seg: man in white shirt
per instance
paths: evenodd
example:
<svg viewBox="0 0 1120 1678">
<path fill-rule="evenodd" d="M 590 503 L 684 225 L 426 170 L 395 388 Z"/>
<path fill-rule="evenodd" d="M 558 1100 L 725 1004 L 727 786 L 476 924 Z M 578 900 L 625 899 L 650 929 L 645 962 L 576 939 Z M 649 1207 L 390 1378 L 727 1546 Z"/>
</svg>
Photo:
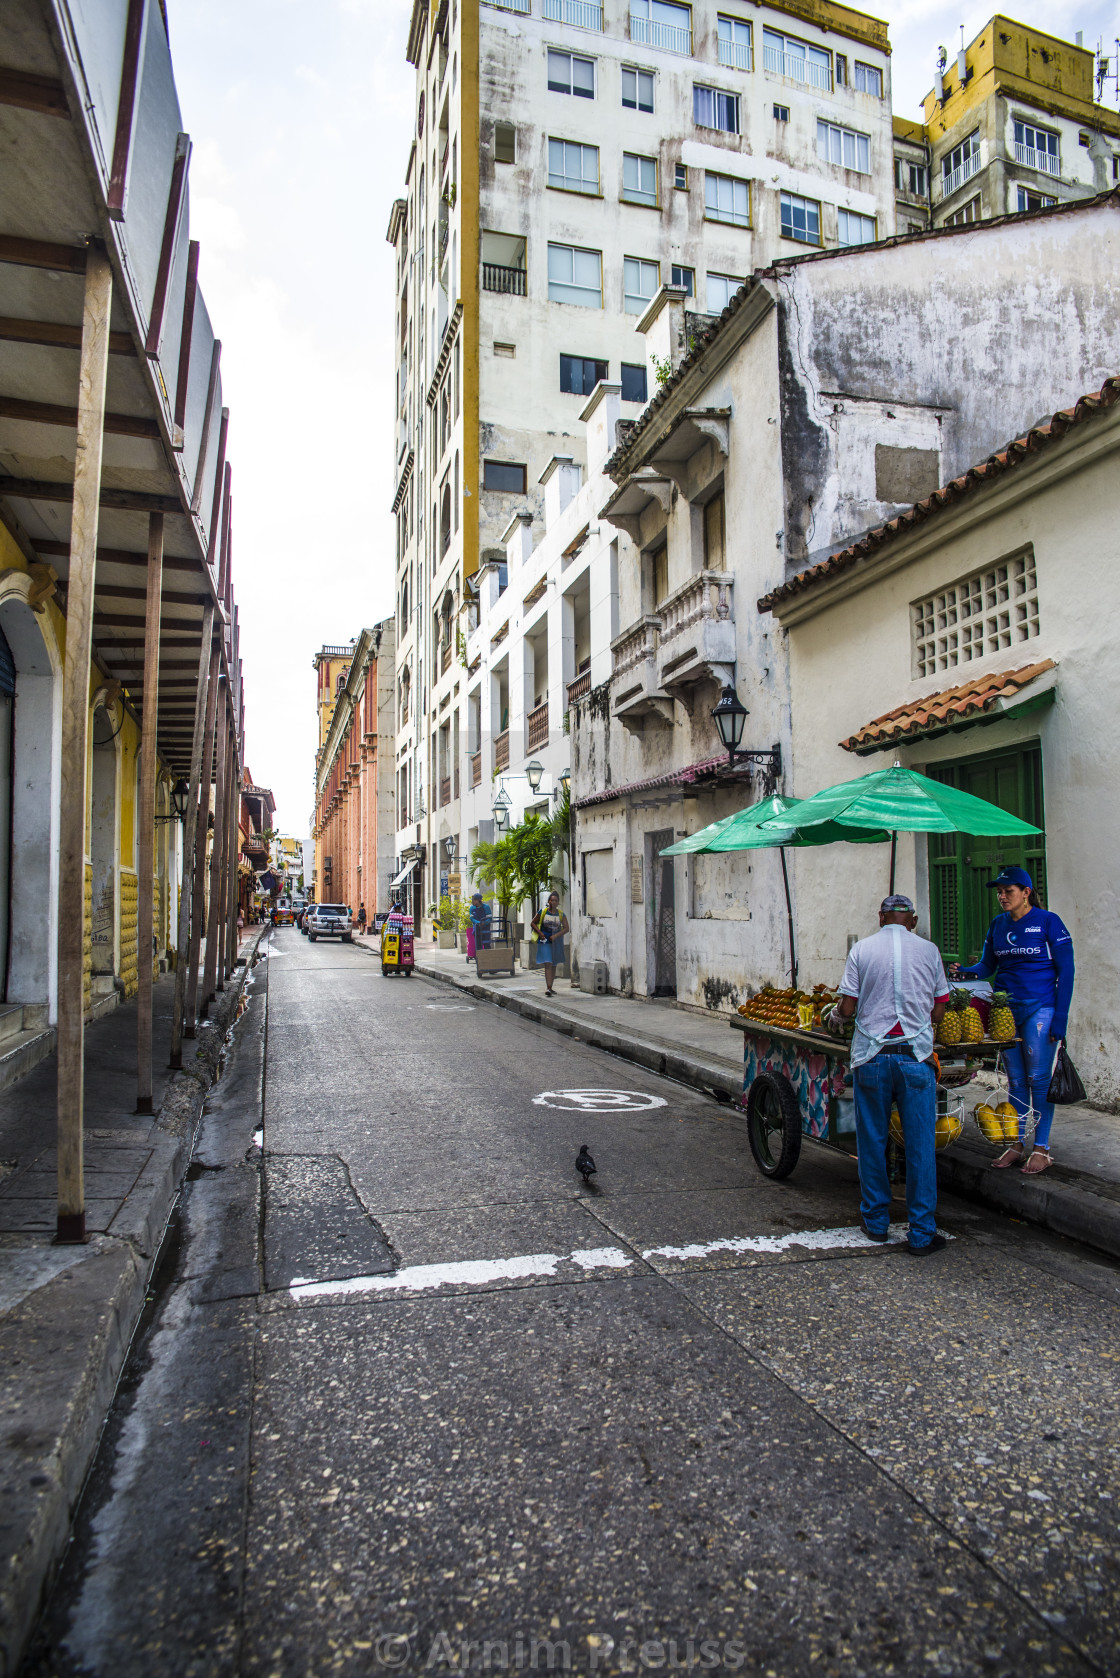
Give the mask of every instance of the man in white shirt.
<svg viewBox="0 0 1120 1678">
<path fill-rule="evenodd" d="M 856 1019 L 851 1050 L 863 1229 L 871 1240 L 883 1243 L 888 1237 L 891 1194 L 886 1158 L 892 1104 L 898 1107 L 904 1135 L 910 1252 L 918 1257 L 942 1249 L 947 1242 L 936 1230 L 936 1078 L 932 1063 L 934 1027 L 944 1013 L 950 992 L 937 946 L 915 935 L 917 917 L 910 899 L 898 893 L 882 900 L 879 932 L 854 944 L 848 955 L 835 1016 Z"/>
</svg>

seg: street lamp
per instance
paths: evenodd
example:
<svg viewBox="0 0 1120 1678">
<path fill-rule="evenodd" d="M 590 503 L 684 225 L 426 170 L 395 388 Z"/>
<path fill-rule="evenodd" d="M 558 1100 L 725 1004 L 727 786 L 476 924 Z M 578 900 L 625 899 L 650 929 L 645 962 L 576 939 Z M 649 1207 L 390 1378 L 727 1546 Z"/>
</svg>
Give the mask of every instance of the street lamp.
<svg viewBox="0 0 1120 1678">
<path fill-rule="evenodd" d="M 509 813 L 508 809 L 501 805 L 496 803 L 494 807 L 494 818 L 496 827 L 500 831 L 504 830 L 507 826 L 509 822 Z"/>
<path fill-rule="evenodd" d="M 542 776 L 544 772 L 543 767 L 536 759 L 527 764 L 524 772 L 533 795 L 538 793 Z"/>
<path fill-rule="evenodd" d="M 768 750 L 739 749 L 749 711 L 740 702 L 732 685 L 724 685 L 719 701 L 711 714 L 729 758 L 729 767 L 742 762 L 752 762 L 764 767 L 766 778 L 773 786 L 782 773 L 780 744 L 776 744 Z"/>
<path fill-rule="evenodd" d="M 449 862 L 453 860 L 456 852 L 456 841 L 454 836 L 450 835 L 443 840 L 443 847 L 447 858 Z"/>
<path fill-rule="evenodd" d="M 564 770 L 559 779 L 559 783 L 564 795 L 570 795 L 571 772 L 570 767 Z"/>
<path fill-rule="evenodd" d="M 181 777 L 174 783 L 170 793 L 172 808 L 166 815 L 157 815 L 154 820 L 159 821 L 184 820 L 189 796 L 189 787 L 185 778 Z"/>
</svg>

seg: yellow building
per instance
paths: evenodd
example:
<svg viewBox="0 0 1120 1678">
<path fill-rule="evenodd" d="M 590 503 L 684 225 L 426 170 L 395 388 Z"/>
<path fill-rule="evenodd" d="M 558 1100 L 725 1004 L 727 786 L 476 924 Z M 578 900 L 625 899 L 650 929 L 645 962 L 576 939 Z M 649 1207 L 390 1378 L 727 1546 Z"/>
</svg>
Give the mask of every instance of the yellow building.
<svg viewBox="0 0 1120 1678">
<path fill-rule="evenodd" d="M 323 645 L 312 661 L 317 679 L 317 700 L 318 730 L 317 753 L 322 748 L 330 728 L 338 696 L 345 685 L 354 651 L 354 642 L 344 645 Z"/>
<path fill-rule="evenodd" d="M 1120 180 L 1120 115 L 1094 101 L 1095 55 L 1087 49 L 996 14 L 950 65 L 942 48 L 942 65 L 924 102 L 925 130 L 932 176 L 932 225 L 953 225 L 1041 209 L 1107 191 Z"/>
</svg>

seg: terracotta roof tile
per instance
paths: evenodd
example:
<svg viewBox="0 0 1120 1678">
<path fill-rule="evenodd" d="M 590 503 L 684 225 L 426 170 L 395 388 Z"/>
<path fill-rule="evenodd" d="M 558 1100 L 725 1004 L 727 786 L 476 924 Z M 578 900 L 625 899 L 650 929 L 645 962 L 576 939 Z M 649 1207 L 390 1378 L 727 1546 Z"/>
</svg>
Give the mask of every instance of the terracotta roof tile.
<svg viewBox="0 0 1120 1678">
<path fill-rule="evenodd" d="M 1011 671 L 995 672 L 959 686 L 937 692 L 898 707 L 866 724 L 853 735 L 838 743 L 846 750 L 858 753 L 887 748 L 891 745 L 953 727 L 991 711 L 999 700 L 1011 697 L 1042 675 L 1056 667 L 1054 660 L 1048 658 Z"/>
<path fill-rule="evenodd" d="M 892 519 L 870 530 L 862 539 L 800 573 L 757 601 L 759 613 L 770 612 L 775 606 L 860 563 L 897 536 L 932 517 L 990 483 L 1048 445 L 1058 442 L 1073 428 L 1120 401 L 1120 375 L 1109 378 L 1098 392 L 1081 397 L 1073 407 L 1056 412 L 1049 421 L 1012 440 L 1001 450 Z"/>
<path fill-rule="evenodd" d="M 580 809 L 621 798 L 635 793 L 663 787 L 691 784 L 700 780 L 713 780 L 727 778 L 728 762 L 726 753 L 707 760 L 703 760 L 683 769 L 601 790 L 574 801 L 574 808 Z M 734 780 L 741 782 L 749 777 L 740 769 L 734 773 Z"/>
</svg>

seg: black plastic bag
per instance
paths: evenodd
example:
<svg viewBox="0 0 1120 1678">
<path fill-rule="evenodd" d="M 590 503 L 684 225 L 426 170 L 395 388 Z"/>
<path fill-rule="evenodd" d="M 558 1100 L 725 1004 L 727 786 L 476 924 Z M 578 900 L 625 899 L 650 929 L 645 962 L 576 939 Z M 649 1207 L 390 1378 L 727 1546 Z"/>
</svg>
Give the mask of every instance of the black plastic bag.
<svg viewBox="0 0 1120 1678">
<path fill-rule="evenodd" d="M 1054 1068 L 1047 1094 L 1047 1100 L 1056 1105 L 1070 1105 L 1086 1100 L 1086 1091 L 1071 1059 L 1067 1053 L 1064 1038 L 1060 1041 Z"/>
</svg>

